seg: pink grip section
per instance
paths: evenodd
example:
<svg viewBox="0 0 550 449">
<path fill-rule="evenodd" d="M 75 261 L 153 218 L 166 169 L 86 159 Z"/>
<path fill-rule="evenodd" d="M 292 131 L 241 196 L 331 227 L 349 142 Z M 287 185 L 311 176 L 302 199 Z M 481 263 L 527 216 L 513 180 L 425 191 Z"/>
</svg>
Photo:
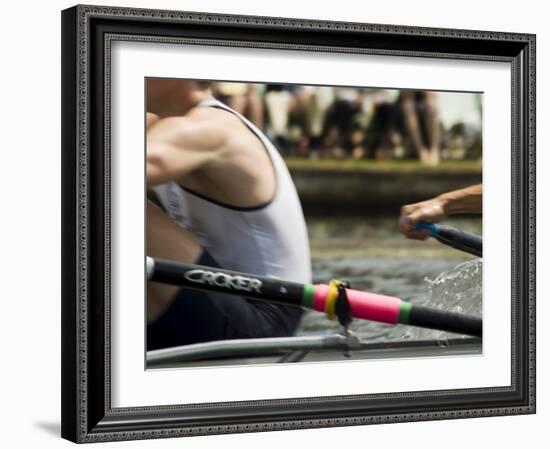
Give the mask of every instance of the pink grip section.
<svg viewBox="0 0 550 449">
<path fill-rule="evenodd" d="M 392 324 L 398 324 L 399 318 L 401 300 L 396 297 L 382 295 L 350 289 L 346 289 L 346 291 L 351 310 L 351 315 L 355 318 L 363 319 Z M 328 285 L 316 285 L 313 301 L 313 309 L 324 313 L 327 293 L 328 289 Z"/>
<path fill-rule="evenodd" d="M 351 309 L 351 314 L 353 317 L 393 324 L 399 323 L 399 317 L 401 301 L 399 298 L 354 290 L 348 289 L 346 290 Z"/>
<path fill-rule="evenodd" d="M 328 291 L 328 285 L 321 284 L 315 286 L 313 301 L 313 309 L 321 312 L 325 312 L 325 307 L 326 299 Z"/>
</svg>

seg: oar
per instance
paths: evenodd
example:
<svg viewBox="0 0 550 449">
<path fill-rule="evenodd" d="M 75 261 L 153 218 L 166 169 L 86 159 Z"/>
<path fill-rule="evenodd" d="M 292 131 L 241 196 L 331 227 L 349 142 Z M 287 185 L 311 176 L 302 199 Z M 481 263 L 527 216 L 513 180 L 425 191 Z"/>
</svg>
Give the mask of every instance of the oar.
<svg viewBox="0 0 550 449">
<path fill-rule="evenodd" d="M 433 223 L 419 222 L 415 225 L 415 229 L 429 231 L 431 237 L 433 237 L 442 243 L 449 246 L 476 256 L 482 257 L 482 237 L 448 226 Z"/>
<path fill-rule="evenodd" d="M 394 297 L 350 289 L 333 282 L 329 285 L 318 285 L 304 284 L 250 274 L 203 266 L 147 257 L 147 279 L 152 282 L 158 282 L 204 290 L 236 294 L 251 298 L 288 304 L 324 312 L 331 318 L 336 316 L 343 325 L 347 325 L 352 317 L 362 319 L 391 324 L 404 324 L 481 337 L 482 333 L 482 320 L 476 317 L 413 304 Z"/>
</svg>

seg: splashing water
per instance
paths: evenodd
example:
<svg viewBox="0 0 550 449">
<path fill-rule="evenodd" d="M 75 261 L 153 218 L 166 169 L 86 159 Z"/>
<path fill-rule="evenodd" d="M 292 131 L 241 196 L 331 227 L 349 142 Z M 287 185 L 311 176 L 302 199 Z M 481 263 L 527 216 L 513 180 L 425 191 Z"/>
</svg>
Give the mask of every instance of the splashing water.
<svg viewBox="0 0 550 449">
<path fill-rule="evenodd" d="M 477 316 L 481 316 L 482 261 L 443 245 L 432 239 L 421 242 L 406 239 L 395 230 L 396 216 L 381 216 L 343 217 L 338 215 L 333 217 L 308 217 L 308 234 L 310 238 L 313 276 L 312 283 L 328 283 L 332 278 L 349 281 L 354 289 L 369 291 L 397 297 L 409 302 Z M 361 339 L 373 342 L 398 341 L 406 339 L 456 338 L 460 335 L 402 325 L 389 325 L 362 320 L 353 320 L 351 330 Z M 315 335 L 339 332 L 343 329 L 337 322 L 328 320 L 323 313 L 308 310 L 305 314 L 297 333 L 301 335 Z M 445 222 L 451 226 L 481 235 L 481 219 L 469 217 L 458 217 Z"/>
<path fill-rule="evenodd" d="M 317 261 L 314 265 L 314 270 L 317 274 L 316 282 L 327 282 L 332 276 L 350 280 L 353 288 L 368 290 L 397 296 L 412 303 L 481 317 L 482 305 L 482 259 L 475 259 L 457 265 L 454 261 L 434 260 L 427 261 L 402 259 L 398 260 L 362 259 L 346 258 L 338 261 Z M 354 320 L 350 328 L 358 337 L 372 342 L 381 341 L 439 339 L 456 338 L 460 335 L 434 330 L 402 325 L 395 326 L 361 320 Z M 335 321 L 330 321 L 320 312 L 306 312 L 298 333 L 304 335 L 333 333 L 341 331 L 341 326 Z"/>
<path fill-rule="evenodd" d="M 482 259 L 475 259 L 461 264 L 450 270 L 443 272 L 433 280 L 427 278 L 429 289 L 428 295 L 425 300 L 417 303 L 426 306 L 453 312 L 481 317 L 482 313 Z M 403 336 L 404 339 L 444 339 L 452 337 L 457 338 L 456 334 L 434 330 L 416 328 L 410 327 Z"/>
</svg>

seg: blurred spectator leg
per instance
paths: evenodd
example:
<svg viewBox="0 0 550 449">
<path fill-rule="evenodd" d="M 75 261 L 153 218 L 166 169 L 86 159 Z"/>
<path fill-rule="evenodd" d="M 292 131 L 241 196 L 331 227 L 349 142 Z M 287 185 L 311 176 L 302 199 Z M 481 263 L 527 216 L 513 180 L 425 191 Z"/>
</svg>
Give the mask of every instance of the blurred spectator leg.
<svg viewBox="0 0 550 449">
<path fill-rule="evenodd" d="M 262 98 L 257 88 L 253 83 L 249 87 L 249 91 L 247 96 L 248 102 L 248 117 L 252 123 L 254 123 L 260 130 L 264 131 L 264 108 Z"/>
<path fill-rule="evenodd" d="M 357 129 L 352 132 L 351 136 L 352 150 L 351 155 L 352 159 L 358 160 L 365 158 L 366 154 L 365 139 L 365 134 L 363 130 Z"/>
<path fill-rule="evenodd" d="M 284 155 L 291 153 L 290 143 L 288 139 L 288 127 L 289 113 L 292 103 L 291 93 L 285 91 L 269 91 L 265 96 L 265 100 L 271 131 L 274 137 L 275 143 L 279 150 Z"/>
<path fill-rule="evenodd" d="M 429 165 L 438 165 L 440 160 L 441 129 L 439 112 L 437 105 L 437 92 L 426 91 L 424 97 L 425 104 L 423 109 L 424 115 L 424 121 L 426 125 L 427 136 L 429 141 Z"/>
<path fill-rule="evenodd" d="M 423 164 L 430 164 L 430 150 L 424 145 L 423 141 L 415 103 L 415 92 L 410 90 L 403 90 L 401 94 L 401 108 L 406 129 L 410 137 L 415 152 Z"/>
<path fill-rule="evenodd" d="M 306 114 L 307 131 L 310 139 L 310 147 L 309 156 L 312 158 L 318 158 L 322 147 L 322 141 L 323 127 L 327 111 L 334 100 L 334 88 L 327 86 L 314 86 L 310 92 L 305 110 Z"/>
</svg>

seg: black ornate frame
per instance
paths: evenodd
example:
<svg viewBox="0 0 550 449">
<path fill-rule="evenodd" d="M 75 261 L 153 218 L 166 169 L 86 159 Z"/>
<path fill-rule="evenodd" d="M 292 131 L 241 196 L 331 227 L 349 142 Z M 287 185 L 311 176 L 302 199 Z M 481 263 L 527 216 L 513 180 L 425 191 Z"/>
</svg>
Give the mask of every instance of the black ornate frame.
<svg viewBox="0 0 550 449">
<path fill-rule="evenodd" d="M 76 442 L 88 442 L 336 426 L 535 413 L 535 35 L 320 21 L 89 6 L 76 6 L 62 12 L 62 383 L 62 436 Z M 503 61 L 511 64 L 512 76 L 512 329 L 511 386 L 476 389 L 307 398 L 173 406 L 155 406 L 132 409 L 111 407 L 110 361 L 110 44 L 115 40 L 133 40 L 318 51 L 416 56 L 438 58 Z"/>
</svg>

